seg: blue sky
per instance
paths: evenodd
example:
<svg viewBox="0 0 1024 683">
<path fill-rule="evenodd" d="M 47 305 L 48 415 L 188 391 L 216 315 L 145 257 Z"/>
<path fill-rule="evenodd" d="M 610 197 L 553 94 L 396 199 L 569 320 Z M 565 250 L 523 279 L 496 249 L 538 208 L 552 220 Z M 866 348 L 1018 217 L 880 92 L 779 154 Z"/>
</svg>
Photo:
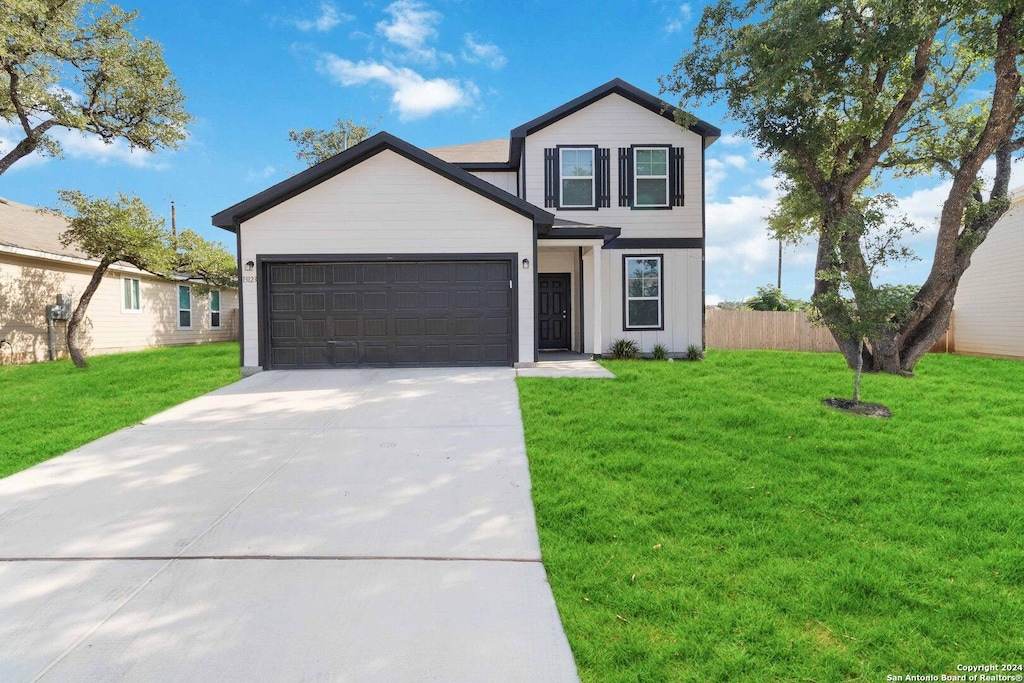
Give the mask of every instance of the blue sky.
<svg viewBox="0 0 1024 683">
<path fill-rule="evenodd" d="M 320 0 L 281 3 L 258 0 L 181 1 L 128 0 L 121 5 L 141 12 L 135 32 L 160 41 L 196 120 L 182 149 L 149 155 L 72 133 L 58 134 L 67 151 L 64 159 L 25 158 L 0 177 L 0 196 L 27 204 L 53 206 L 57 189 L 77 188 L 93 196 L 135 191 L 159 214 L 169 218 L 171 199 L 176 203 L 179 227 L 190 227 L 234 250 L 233 235 L 209 226 L 211 215 L 303 169 L 287 139 L 289 129 L 330 127 L 338 118 L 380 122 L 379 127 L 423 148 L 506 137 L 511 129 L 617 76 L 657 95 L 657 77 L 668 73 L 689 44 L 703 4 L 648 0 L 557 2 L 530 0 L 508 3 L 461 0 L 367 2 Z M 763 218 L 774 204 L 776 191 L 769 165 L 736 135 L 721 106 L 704 105 L 690 109 L 727 133 L 707 153 L 707 288 L 709 303 L 752 296 L 759 285 L 776 282 L 777 246 L 766 237 Z M 925 260 L 885 274 L 891 281 L 922 281 L 930 256 L 929 242 L 943 194 L 940 180 L 924 180 L 894 189 L 906 212 L 926 228 L 912 242 Z M 813 280 L 813 247 L 786 248 L 782 288 L 791 296 L 807 298 Z M 17 131 L 0 121 L 0 149 L 8 149 Z M 1024 173 L 1015 173 L 1013 186 L 1023 183 Z"/>
</svg>

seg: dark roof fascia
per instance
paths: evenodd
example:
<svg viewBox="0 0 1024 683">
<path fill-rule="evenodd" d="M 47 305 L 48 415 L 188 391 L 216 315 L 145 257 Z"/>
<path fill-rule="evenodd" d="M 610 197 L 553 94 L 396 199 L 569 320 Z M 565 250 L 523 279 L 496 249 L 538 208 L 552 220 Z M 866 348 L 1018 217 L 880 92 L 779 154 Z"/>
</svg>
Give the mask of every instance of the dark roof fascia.
<svg viewBox="0 0 1024 683">
<path fill-rule="evenodd" d="M 547 239 L 601 239 L 606 243 L 618 237 L 622 233 L 620 228 L 605 226 L 571 227 L 562 227 L 554 226 L 544 237 Z"/>
<path fill-rule="evenodd" d="M 616 78 L 565 104 L 512 130 L 512 159 L 516 158 L 516 139 L 521 144 L 525 137 L 559 121 L 611 94 L 617 94 L 673 122 L 678 108 L 645 92 L 621 79 Z M 695 123 L 687 128 L 703 138 L 717 138 L 721 136 L 721 129 L 698 118 Z"/>
<path fill-rule="evenodd" d="M 381 132 L 349 149 L 224 210 L 212 216 L 212 225 L 235 232 L 241 223 L 329 179 L 385 150 L 390 150 L 480 195 L 533 220 L 541 232 L 546 232 L 554 220 L 553 214 L 545 211 L 472 175 L 466 171 L 440 159 L 386 132 Z"/>
<path fill-rule="evenodd" d="M 492 171 L 513 171 L 517 170 L 517 165 L 514 165 L 510 162 L 449 162 L 453 165 L 466 171 L 471 172 L 475 171 L 479 172 Z"/>
</svg>

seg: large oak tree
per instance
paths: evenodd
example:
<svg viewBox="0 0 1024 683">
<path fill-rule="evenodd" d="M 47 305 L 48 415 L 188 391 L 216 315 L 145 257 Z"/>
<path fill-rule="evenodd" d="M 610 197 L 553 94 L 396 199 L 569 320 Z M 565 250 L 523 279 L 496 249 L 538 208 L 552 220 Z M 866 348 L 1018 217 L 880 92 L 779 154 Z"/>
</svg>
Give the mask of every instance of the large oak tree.
<svg viewBox="0 0 1024 683">
<path fill-rule="evenodd" d="M 0 158 L 0 175 L 17 161 L 34 152 L 57 156 L 61 151 L 59 143 L 49 133 L 58 126 L 97 135 L 107 144 L 123 138 L 134 148 L 152 152 L 160 148 L 175 148 L 186 136 L 186 125 L 192 120 L 184 108 L 184 97 L 163 58 L 160 46 L 149 38 L 139 39 L 131 34 L 132 23 L 139 15 L 105 3 L 80 0 L 5 0 L 0 18 L 0 116 L 20 130 L 20 140 Z"/>
<path fill-rule="evenodd" d="M 723 100 L 746 138 L 774 161 L 777 173 L 784 178 L 786 191 L 773 218 L 773 227 L 780 237 L 810 237 L 818 243 L 814 300 L 851 368 L 861 360 L 871 370 L 907 374 L 947 328 L 958 284 L 974 253 L 1008 205 L 1011 153 L 1021 146 L 1020 124 L 1024 113 L 1021 85 L 1024 68 L 1024 7 L 1016 0 L 857 0 L 837 3 L 809 0 L 722 0 L 706 8 L 696 30 L 695 44 L 662 81 L 663 87 L 687 100 Z M 870 278 L 862 213 L 883 171 L 898 175 L 943 174 L 952 184 L 942 208 L 931 271 L 909 305 L 861 345 L 849 318 L 849 306 L 839 305 L 842 282 L 861 282 L 850 294 L 868 307 L 880 285 Z M 981 180 L 983 164 L 994 157 L 996 172 L 986 193 Z"/>
</svg>

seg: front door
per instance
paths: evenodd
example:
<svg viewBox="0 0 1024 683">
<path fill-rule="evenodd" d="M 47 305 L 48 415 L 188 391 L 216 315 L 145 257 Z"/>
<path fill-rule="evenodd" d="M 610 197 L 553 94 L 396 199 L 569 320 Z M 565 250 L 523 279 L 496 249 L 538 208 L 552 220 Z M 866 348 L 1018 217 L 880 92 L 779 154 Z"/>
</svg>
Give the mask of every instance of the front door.
<svg viewBox="0 0 1024 683">
<path fill-rule="evenodd" d="M 555 274 L 546 273 L 538 275 L 539 334 L 538 349 L 568 349 L 570 345 L 570 275 L 566 273 Z"/>
</svg>

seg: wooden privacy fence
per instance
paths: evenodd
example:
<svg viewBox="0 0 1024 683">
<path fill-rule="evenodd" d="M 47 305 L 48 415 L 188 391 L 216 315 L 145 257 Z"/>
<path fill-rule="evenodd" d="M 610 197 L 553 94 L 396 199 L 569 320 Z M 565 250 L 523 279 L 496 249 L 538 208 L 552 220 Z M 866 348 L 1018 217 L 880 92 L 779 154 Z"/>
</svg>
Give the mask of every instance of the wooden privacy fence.
<svg viewBox="0 0 1024 683">
<path fill-rule="evenodd" d="M 839 349 L 827 328 L 816 326 L 809 322 L 805 312 L 789 312 L 733 311 L 709 307 L 705 309 L 706 326 L 705 331 L 707 347 L 721 349 L 761 349 L 818 352 L 835 352 Z M 948 331 L 930 351 L 934 352 L 954 352 Z"/>
</svg>

